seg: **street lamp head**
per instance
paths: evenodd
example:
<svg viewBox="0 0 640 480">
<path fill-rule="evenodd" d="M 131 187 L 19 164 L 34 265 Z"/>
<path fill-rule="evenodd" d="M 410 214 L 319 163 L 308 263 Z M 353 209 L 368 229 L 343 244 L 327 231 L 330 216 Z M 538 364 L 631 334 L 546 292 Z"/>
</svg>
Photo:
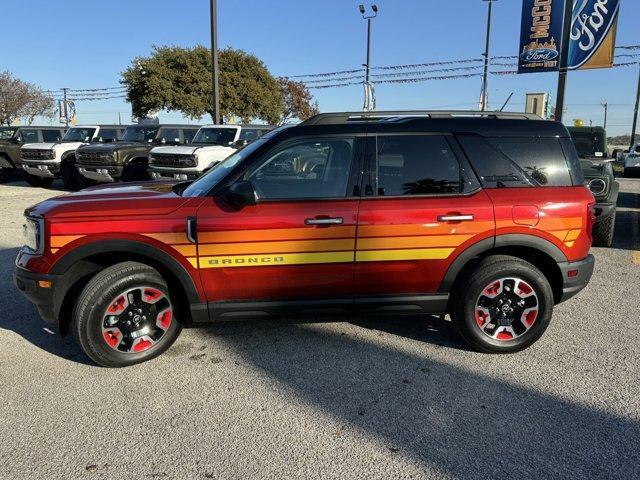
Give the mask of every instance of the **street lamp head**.
<svg viewBox="0 0 640 480">
<path fill-rule="evenodd" d="M 373 12 L 377 14 L 378 10 L 378 9 L 377 5 L 373 4 L 371 6 Z"/>
<path fill-rule="evenodd" d="M 363 4 L 360 4 L 359 6 L 359 10 L 362 15 L 366 14 L 365 13 L 365 8 Z"/>
</svg>

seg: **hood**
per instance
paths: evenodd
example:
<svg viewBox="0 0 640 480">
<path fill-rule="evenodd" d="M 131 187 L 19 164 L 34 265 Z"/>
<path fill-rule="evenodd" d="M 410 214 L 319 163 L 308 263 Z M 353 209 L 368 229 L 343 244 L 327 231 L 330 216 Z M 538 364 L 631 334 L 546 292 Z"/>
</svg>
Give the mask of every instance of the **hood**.
<svg viewBox="0 0 640 480">
<path fill-rule="evenodd" d="M 31 143 L 23 144 L 21 148 L 26 149 L 48 150 L 52 149 L 56 146 L 60 144 L 56 142 L 50 143 L 52 142 L 47 142 L 49 143 Z"/>
<path fill-rule="evenodd" d="M 112 184 L 93 187 L 76 192 L 48 199 L 27 209 L 25 214 L 58 219 L 63 218 L 104 217 L 105 221 L 124 216 L 134 216 L 165 215 L 174 211 L 186 203 L 195 199 L 182 197 L 173 192 L 172 187 L 178 182 L 143 182 L 141 183 Z"/>
<path fill-rule="evenodd" d="M 155 153 L 160 154 L 171 154 L 175 155 L 178 154 L 189 155 L 194 153 L 200 148 L 196 146 L 186 146 L 161 146 L 153 148 L 150 153 L 153 154 Z"/>
<path fill-rule="evenodd" d="M 85 144 L 82 149 L 83 152 L 102 153 L 112 153 L 117 150 L 121 149 L 144 146 L 146 145 L 145 143 L 131 142 L 111 142 L 109 143 L 103 143 Z"/>
</svg>

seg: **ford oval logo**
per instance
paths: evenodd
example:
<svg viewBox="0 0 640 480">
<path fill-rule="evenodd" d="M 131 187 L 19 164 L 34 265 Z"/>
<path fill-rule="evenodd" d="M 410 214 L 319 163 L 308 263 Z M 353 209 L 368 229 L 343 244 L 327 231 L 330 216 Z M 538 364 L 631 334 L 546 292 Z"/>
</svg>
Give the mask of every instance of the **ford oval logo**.
<svg viewBox="0 0 640 480">
<path fill-rule="evenodd" d="M 558 56 L 558 51 L 546 48 L 542 48 L 540 49 L 534 49 L 523 52 L 520 56 L 521 60 L 528 62 L 537 62 L 555 60 Z"/>
</svg>

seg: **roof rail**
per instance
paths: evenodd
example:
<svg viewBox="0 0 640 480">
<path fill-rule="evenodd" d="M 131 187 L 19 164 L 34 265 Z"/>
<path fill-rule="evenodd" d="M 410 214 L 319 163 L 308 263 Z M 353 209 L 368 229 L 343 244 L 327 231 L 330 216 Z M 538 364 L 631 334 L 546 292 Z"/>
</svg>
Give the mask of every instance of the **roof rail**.
<svg viewBox="0 0 640 480">
<path fill-rule="evenodd" d="M 543 120 L 539 116 L 531 113 L 517 112 L 486 111 L 466 110 L 406 110 L 404 111 L 373 111 L 351 112 L 320 113 L 302 122 L 300 125 L 338 124 L 357 121 L 363 122 L 376 121 L 389 121 L 393 119 L 405 119 L 409 117 L 420 118 L 459 118 L 461 117 L 505 119 L 516 120 Z"/>
</svg>

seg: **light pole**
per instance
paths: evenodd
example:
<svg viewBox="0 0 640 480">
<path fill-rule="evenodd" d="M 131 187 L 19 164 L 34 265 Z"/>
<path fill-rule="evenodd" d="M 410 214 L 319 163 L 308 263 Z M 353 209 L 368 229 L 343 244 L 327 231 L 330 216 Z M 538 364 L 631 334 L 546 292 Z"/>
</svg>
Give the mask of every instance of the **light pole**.
<svg viewBox="0 0 640 480">
<path fill-rule="evenodd" d="M 371 36 L 371 20 L 377 16 L 378 12 L 378 7 L 374 4 L 371 5 L 372 14 L 367 15 L 364 4 L 359 4 L 359 10 L 363 19 L 367 20 L 367 43 L 365 71 L 365 96 L 363 109 L 366 111 L 370 110 L 372 105 L 371 98 L 370 69 L 370 58 Z"/>
<path fill-rule="evenodd" d="M 630 141 L 630 145 L 629 150 L 631 151 L 635 143 L 636 131 L 638 115 L 640 104 L 640 71 L 639 71 L 637 92 L 636 95 L 634 111 L 632 125 L 632 129 Z"/>
<path fill-rule="evenodd" d="M 483 55 L 484 57 L 483 79 L 481 95 L 480 106 L 480 111 L 486 111 L 488 106 L 488 90 L 487 92 L 488 84 L 489 53 L 490 45 L 490 40 L 492 16 L 492 7 L 494 0 L 482 0 L 488 3 L 488 11 L 487 22 L 486 37 L 485 50 Z"/>
<path fill-rule="evenodd" d="M 608 106 L 608 102 L 606 102 L 600 105 L 604 108 L 604 123 L 603 127 L 606 131 L 607 122 Z"/>
<path fill-rule="evenodd" d="M 218 59 L 217 36 L 217 0 L 210 0 L 210 12 L 211 34 L 211 46 L 212 68 L 211 74 L 212 80 L 212 97 L 211 101 L 212 113 L 212 117 L 215 124 L 220 124 L 219 103 L 218 74 Z"/>
</svg>

